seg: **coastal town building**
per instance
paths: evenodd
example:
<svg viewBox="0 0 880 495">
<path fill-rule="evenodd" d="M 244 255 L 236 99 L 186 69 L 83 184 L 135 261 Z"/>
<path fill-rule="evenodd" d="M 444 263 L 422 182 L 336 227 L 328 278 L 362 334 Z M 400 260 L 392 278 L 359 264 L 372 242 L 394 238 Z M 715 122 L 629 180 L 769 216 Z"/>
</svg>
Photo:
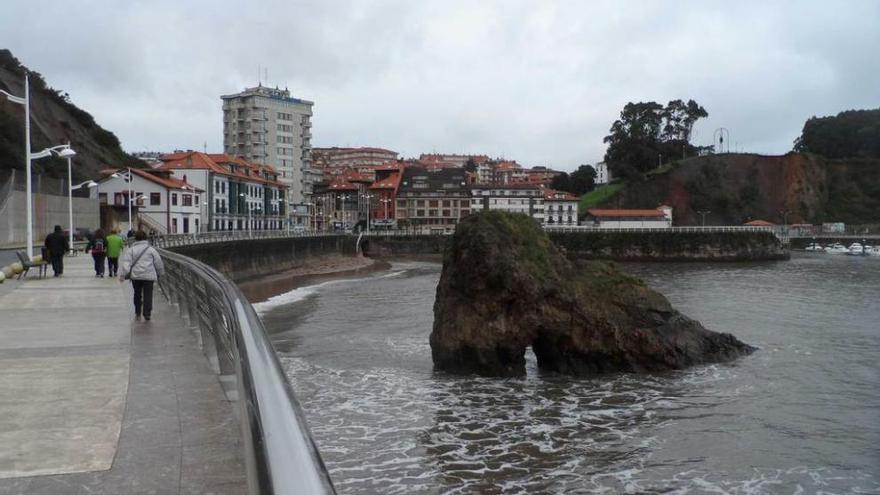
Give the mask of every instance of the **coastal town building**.
<svg viewBox="0 0 880 495">
<path fill-rule="evenodd" d="M 588 214 L 593 223 L 593 226 L 600 228 L 668 228 L 672 226 L 672 208 L 668 206 L 663 205 L 654 209 L 589 209 Z"/>
<path fill-rule="evenodd" d="M 574 226 L 578 225 L 578 210 L 579 198 L 571 193 L 545 188 L 543 189 L 544 209 L 544 224 L 550 226 Z"/>
<path fill-rule="evenodd" d="M 471 213 L 471 198 L 465 171 L 460 168 L 447 168 L 431 171 L 418 167 L 406 167 L 403 171 L 396 198 L 395 212 L 399 228 L 413 228 L 420 231 L 437 232 L 452 232 L 459 220 Z"/>
<path fill-rule="evenodd" d="M 234 230 L 278 230 L 288 228 L 285 199 L 287 186 L 280 179 L 278 172 L 271 166 L 252 163 L 246 160 L 224 154 L 211 154 L 189 151 L 161 156 L 162 164 L 158 170 L 165 171 L 175 178 L 196 186 L 207 193 L 202 204 L 207 230 L 215 231 Z"/>
<path fill-rule="evenodd" d="M 170 171 L 133 169 L 129 180 L 129 169 L 105 170 L 97 186 L 99 203 L 105 212 L 103 226 L 116 229 L 123 232 L 129 229 L 140 229 L 158 234 L 188 234 L 201 232 L 204 227 L 202 202 L 204 198 L 204 190 L 178 178 L 171 177 Z M 128 226 L 128 213 L 129 197 L 131 197 L 132 215 L 132 225 Z"/>
<path fill-rule="evenodd" d="M 252 162 L 272 165 L 278 171 L 279 179 L 286 187 L 288 208 L 293 224 L 305 225 L 308 220 L 315 174 L 311 172 L 311 121 L 313 102 L 293 97 L 288 89 L 271 88 L 260 85 L 235 94 L 221 96 L 223 103 L 223 129 L 225 154 Z"/>
<path fill-rule="evenodd" d="M 611 174 L 606 163 L 604 162 L 599 162 L 592 166 L 596 172 L 595 184 L 602 185 L 610 183 L 611 179 Z"/>
<path fill-rule="evenodd" d="M 540 185 L 523 183 L 515 184 L 478 184 L 471 186 L 472 204 L 472 210 L 496 210 L 511 213 L 520 213 L 528 215 L 540 223 L 544 223 L 544 194 Z"/>
<path fill-rule="evenodd" d="M 389 165 L 377 167 L 375 171 L 376 175 L 376 181 L 368 188 L 372 196 L 370 200 L 372 211 L 371 215 L 372 221 L 372 226 L 376 228 L 396 228 L 397 224 L 396 217 L 396 204 L 397 194 L 400 186 L 403 173 L 404 165 L 397 166 Z"/>
<path fill-rule="evenodd" d="M 345 169 L 350 169 L 363 174 L 372 174 L 372 170 L 377 166 L 397 160 L 398 153 L 394 151 L 375 147 L 361 147 L 355 148 L 335 147 L 327 148 L 313 148 L 312 153 L 313 163 L 315 168 L 325 171 L 328 175 L 341 175 Z"/>
</svg>

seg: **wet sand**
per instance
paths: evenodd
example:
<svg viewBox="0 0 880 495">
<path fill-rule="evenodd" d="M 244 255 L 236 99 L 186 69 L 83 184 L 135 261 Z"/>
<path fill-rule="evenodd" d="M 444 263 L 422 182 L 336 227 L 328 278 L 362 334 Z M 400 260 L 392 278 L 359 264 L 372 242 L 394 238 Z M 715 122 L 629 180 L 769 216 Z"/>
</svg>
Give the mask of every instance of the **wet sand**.
<svg viewBox="0 0 880 495">
<path fill-rule="evenodd" d="M 309 259 L 304 266 L 240 283 L 239 287 L 250 302 L 255 303 L 264 301 L 273 296 L 287 292 L 294 289 L 332 279 L 390 269 L 390 263 L 361 256 L 354 257 L 346 256 L 332 255 Z"/>
</svg>

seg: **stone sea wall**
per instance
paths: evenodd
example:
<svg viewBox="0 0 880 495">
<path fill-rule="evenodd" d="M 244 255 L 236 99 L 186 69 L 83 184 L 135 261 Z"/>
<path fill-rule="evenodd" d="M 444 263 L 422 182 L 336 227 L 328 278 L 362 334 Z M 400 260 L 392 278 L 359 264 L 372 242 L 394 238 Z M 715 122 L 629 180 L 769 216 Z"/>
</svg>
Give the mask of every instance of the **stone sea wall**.
<svg viewBox="0 0 880 495">
<path fill-rule="evenodd" d="M 571 233 L 548 233 L 552 242 L 566 251 L 569 257 L 583 259 L 604 259 L 622 261 L 751 261 L 782 260 L 790 258 L 789 250 L 770 232 L 736 232 L 690 233 L 686 232 L 624 233 L 598 232 L 575 232 Z M 448 242 L 449 236 L 373 236 L 362 242 L 365 254 L 372 257 L 388 258 L 442 254 Z"/>
<path fill-rule="evenodd" d="M 604 259 L 622 261 L 756 261 L 789 259 L 791 253 L 774 234 L 766 232 L 672 232 L 626 233 L 551 233 L 550 238 L 553 243 L 565 249 L 570 257 L 589 259 Z"/>
<path fill-rule="evenodd" d="M 254 278 L 278 273 L 283 271 L 302 267 L 317 258 L 328 255 L 356 255 L 356 237 L 339 235 L 333 236 L 241 240 L 173 247 L 170 250 L 198 260 L 218 270 L 236 282 L 243 282 Z"/>
</svg>

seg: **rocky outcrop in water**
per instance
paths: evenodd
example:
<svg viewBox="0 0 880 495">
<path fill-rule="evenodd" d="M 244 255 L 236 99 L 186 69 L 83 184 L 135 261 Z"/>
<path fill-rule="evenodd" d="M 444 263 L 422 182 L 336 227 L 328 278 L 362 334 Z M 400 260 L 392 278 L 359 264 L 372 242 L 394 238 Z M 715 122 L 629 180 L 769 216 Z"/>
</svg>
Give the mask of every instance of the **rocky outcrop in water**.
<svg viewBox="0 0 880 495">
<path fill-rule="evenodd" d="M 430 340 L 435 369 L 461 373 L 475 373 L 493 376 L 521 375 L 525 373 L 525 351 L 531 345 L 541 369 L 571 374 L 587 374 L 622 371 L 633 372 L 678 369 L 697 364 L 730 360 L 755 350 L 731 335 L 713 332 L 675 310 L 665 297 L 617 269 L 613 264 L 599 261 L 572 262 L 552 243 L 542 229 L 526 216 L 490 211 L 472 215 L 460 223 L 446 251 L 434 307 L 434 325 Z"/>
</svg>

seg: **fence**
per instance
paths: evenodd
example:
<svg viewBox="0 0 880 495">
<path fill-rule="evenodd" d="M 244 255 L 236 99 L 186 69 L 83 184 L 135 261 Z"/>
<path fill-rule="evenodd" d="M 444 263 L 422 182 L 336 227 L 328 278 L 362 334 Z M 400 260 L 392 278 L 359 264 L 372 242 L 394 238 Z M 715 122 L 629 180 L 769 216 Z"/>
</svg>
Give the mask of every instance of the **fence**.
<svg viewBox="0 0 880 495">
<path fill-rule="evenodd" d="M 335 490 L 308 429 L 306 420 L 260 320 L 250 304 L 231 281 L 209 266 L 180 254 L 160 249 L 160 253 L 166 265 L 166 272 L 159 285 L 192 326 L 198 326 L 204 351 L 217 373 L 235 378 L 249 490 L 253 494 L 333 494 Z"/>
<path fill-rule="evenodd" d="M 66 181 L 35 176 L 33 181 L 32 210 L 34 242 L 40 242 L 50 232 L 55 225 L 60 225 L 66 230 L 69 226 L 69 205 L 67 193 L 58 194 L 59 190 L 63 190 L 68 187 Z M 0 246 L 15 246 L 24 245 L 27 241 L 26 209 L 27 197 L 25 182 L 25 174 L 13 170 L 6 173 L 6 181 L 0 180 Z M 98 199 L 76 196 L 88 193 L 78 191 L 72 199 L 73 209 L 73 219 L 75 228 L 85 228 L 93 230 L 99 227 L 100 220 Z"/>
</svg>

